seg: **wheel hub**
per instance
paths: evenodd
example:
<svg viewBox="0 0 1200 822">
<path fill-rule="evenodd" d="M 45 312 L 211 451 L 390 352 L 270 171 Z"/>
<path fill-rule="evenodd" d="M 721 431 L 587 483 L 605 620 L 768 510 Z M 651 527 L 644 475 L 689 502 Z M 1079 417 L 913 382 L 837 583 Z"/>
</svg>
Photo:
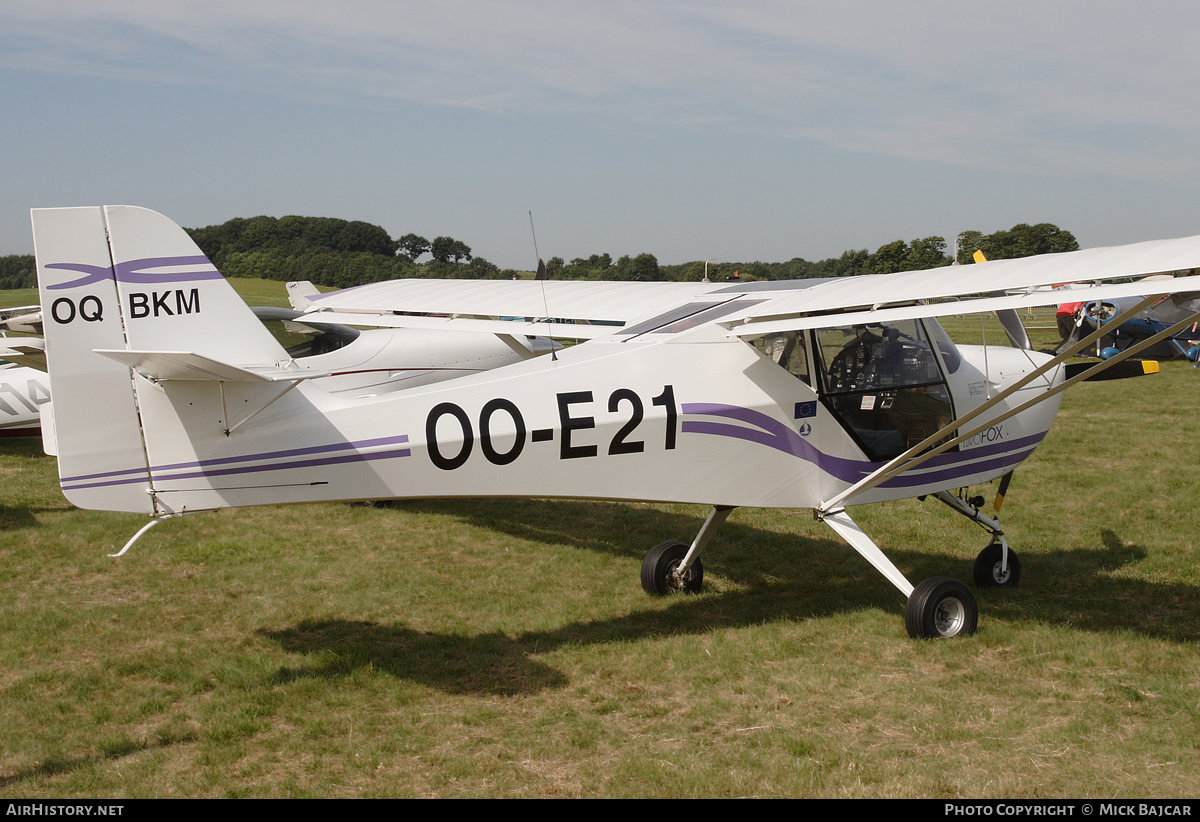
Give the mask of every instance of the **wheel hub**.
<svg viewBox="0 0 1200 822">
<path fill-rule="evenodd" d="M 961 630 L 966 618 L 966 611 L 961 601 L 954 597 L 948 597 L 939 603 L 933 615 L 934 627 L 941 636 L 948 637 L 957 635 Z"/>
</svg>

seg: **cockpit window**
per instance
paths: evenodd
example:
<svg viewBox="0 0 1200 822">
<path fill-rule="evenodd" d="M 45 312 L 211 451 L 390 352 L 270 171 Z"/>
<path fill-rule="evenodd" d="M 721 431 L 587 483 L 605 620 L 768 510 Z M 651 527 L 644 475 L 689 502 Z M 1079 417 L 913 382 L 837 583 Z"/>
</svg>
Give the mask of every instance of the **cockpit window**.
<svg viewBox="0 0 1200 822">
<path fill-rule="evenodd" d="M 924 324 L 931 338 L 941 354 L 942 360 L 948 374 L 956 373 L 962 361 L 961 353 L 941 324 L 936 318 L 928 318 L 924 320 Z"/>
<path fill-rule="evenodd" d="M 352 327 L 338 324 L 309 323 L 297 318 L 305 316 L 301 312 L 289 309 L 259 306 L 252 309 L 255 314 L 292 358 L 297 359 L 326 353 L 342 348 L 357 338 L 360 332 Z"/>
<path fill-rule="evenodd" d="M 815 331 L 816 354 L 819 358 L 821 391 L 826 404 L 872 459 L 887 459 L 922 441 L 952 421 L 953 411 L 949 393 L 929 341 L 917 320 L 906 320 L 885 325 L 836 327 Z"/>
<path fill-rule="evenodd" d="M 754 341 L 755 347 L 770 359 L 806 383 L 811 384 L 810 375 L 802 332 L 790 331 L 779 333 L 769 334 Z"/>
</svg>

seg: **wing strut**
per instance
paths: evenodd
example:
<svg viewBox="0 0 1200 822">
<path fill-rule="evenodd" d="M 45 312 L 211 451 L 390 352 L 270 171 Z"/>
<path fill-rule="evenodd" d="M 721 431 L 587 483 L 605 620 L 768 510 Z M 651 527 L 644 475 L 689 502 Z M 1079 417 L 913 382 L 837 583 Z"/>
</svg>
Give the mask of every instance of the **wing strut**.
<svg viewBox="0 0 1200 822">
<path fill-rule="evenodd" d="M 1052 397 L 1078 382 L 1093 377 L 1183 329 L 1200 317 L 1200 312 L 1196 312 L 1173 326 L 1070 378 L 1059 385 L 1040 394 L 1033 399 L 986 421 L 934 447 L 939 440 L 964 424 L 973 420 L 1026 385 L 1062 364 L 1064 360 L 1086 347 L 1107 332 L 1107 327 L 1101 327 L 970 412 L 954 420 L 935 433 L 882 466 L 877 470 L 824 503 L 816 511 L 822 515 L 844 506 L 846 500 L 865 492 L 890 479 L 913 468 L 967 440 L 995 423 L 1016 415 Z M 1147 297 L 1117 317 L 1118 324 L 1135 315 L 1158 298 Z"/>
</svg>

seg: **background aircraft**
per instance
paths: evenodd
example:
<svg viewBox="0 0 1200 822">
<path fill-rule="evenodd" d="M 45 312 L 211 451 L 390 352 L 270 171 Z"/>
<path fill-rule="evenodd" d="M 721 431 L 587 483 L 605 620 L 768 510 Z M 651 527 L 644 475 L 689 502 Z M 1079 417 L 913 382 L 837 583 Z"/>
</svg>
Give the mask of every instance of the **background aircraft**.
<svg viewBox="0 0 1200 822">
<path fill-rule="evenodd" d="M 930 494 L 992 535 L 976 566 L 977 584 L 1014 584 L 1019 573 L 1001 528 L 951 491 L 1004 476 L 1031 454 L 1051 426 L 1063 388 L 1137 354 L 1140 344 L 1071 378 L 1062 366 L 1066 358 L 1012 347 L 955 346 L 935 319 L 938 315 L 1015 309 L 1057 300 L 1040 287 L 1080 277 L 1097 282 L 1200 267 L 1200 237 L 888 275 L 779 283 L 632 283 L 398 280 L 320 296 L 313 319 L 468 332 L 504 337 L 563 333 L 585 343 L 462 378 L 369 396 L 328 391 L 317 382 L 333 372 L 302 367 L 282 349 L 178 225 L 144 208 L 107 207 L 34 210 L 33 221 L 42 304 L 52 306 L 46 329 L 61 482 L 66 497 L 79 507 L 147 513 L 157 522 L 198 510 L 277 503 L 418 497 L 541 496 L 699 503 L 712 509 L 691 545 L 667 539 L 645 555 L 641 583 L 654 594 L 701 588 L 703 548 L 735 506 L 810 508 L 906 596 L 905 625 L 912 636 L 958 636 L 975 630 L 978 609 L 969 587 L 945 576 L 912 584 L 850 517 L 850 506 Z M 1199 290 L 1200 276 L 1148 283 L 1098 285 L 1079 294 L 1089 300 Z M 584 325 L 499 320 L 507 316 L 592 320 Z"/>
<path fill-rule="evenodd" d="M 440 382 L 519 362 L 562 346 L 542 337 L 517 334 L 504 338 L 446 330 L 427 330 L 404 328 L 379 328 L 359 329 L 343 323 L 323 322 L 319 314 L 306 315 L 299 310 L 271 307 L 256 307 L 251 310 L 269 329 L 299 368 L 330 372 L 317 383 L 325 390 L 335 394 L 372 395 Z"/>
<path fill-rule="evenodd" d="M 268 327 L 298 367 L 330 372 L 320 383 L 328 392 L 371 395 L 437 382 L 509 364 L 552 350 L 557 345 L 547 339 L 517 335 L 508 341 L 451 331 L 425 331 L 410 329 L 359 329 L 336 323 L 305 322 L 301 311 L 261 306 L 251 310 Z M 50 398 L 44 339 L 24 336 L 4 338 L 0 351 L 0 379 L 0 436 L 37 436 L 41 433 L 40 409 Z M 40 312 L 36 306 L 21 309 L 11 330 L 41 333 Z M 220 333 L 219 322 L 212 327 L 212 333 Z"/>
<path fill-rule="evenodd" d="M 10 308 L 0 308 L 0 335 L 11 333 L 22 333 L 42 335 L 42 317 L 40 307 L 35 305 Z"/>
<path fill-rule="evenodd" d="M 1149 338 L 1200 310 L 1200 297 L 1194 294 L 1178 294 L 1165 297 L 1115 326 L 1112 321 L 1137 301 L 1136 297 L 1117 298 L 1095 302 L 1079 302 L 1071 304 L 1073 320 L 1068 334 L 1064 336 L 1064 346 L 1103 326 L 1105 334 L 1098 344 L 1100 356 L 1110 356 L 1141 340 Z M 1167 337 L 1144 353 L 1148 356 L 1168 360 L 1182 357 L 1195 362 L 1200 351 L 1200 330 L 1194 322 Z"/>
<path fill-rule="evenodd" d="M 37 436 L 40 432 L 40 408 L 50 400 L 48 375 L 35 369 L 5 363 L 0 365 L 0 437 L 25 436 Z"/>
<path fill-rule="evenodd" d="M 49 399 L 49 379 L 45 373 L 44 343 L 41 339 L 22 336 L 8 337 L 8 333 L 25 334 L 42 334 L 42 319 L 39 305 L 0 309 L 0 404 L 0 436 L 37 436 L 40 432 L 40 409 Z"/>
</svg>

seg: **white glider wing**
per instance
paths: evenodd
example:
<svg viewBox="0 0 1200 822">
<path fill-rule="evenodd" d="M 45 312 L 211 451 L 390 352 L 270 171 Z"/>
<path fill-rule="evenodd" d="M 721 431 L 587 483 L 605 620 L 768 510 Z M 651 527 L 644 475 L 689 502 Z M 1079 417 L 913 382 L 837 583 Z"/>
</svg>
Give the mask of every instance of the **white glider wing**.
<svg viewBox="0 0 1200 822">
<path fill-rule="evenodd" d="M 588 339 L 613 333 L 612 325 L 628 326 L 693 305 L 698 323 L 718 322 L 736 336 L 749 338 L 785 330 L 878 322 L 914 317 L 981 312 L 1057 303 L 1063 296 L 1051 287 L 1066 282 L 1088 284 L 1071 290 L 1071 301 L 1200 291 L 1200 276 L 1169 277 L 1158 281 L 1128 282 L 1134 278 L 1191 271 L 1200 254 L 1200 236 L 1186 238 L 890 274 L 821 279 L 743 283 L 651 283 L 583 281 L 489 281 L 405 279 L 373 284 L 307 297 L 313 320 L 398 326 L 450 327 L 493 333 L 531 333 Z M 705 317 L 702 310 L 720 305 L 726 307 Z M 501 317 L 519 318 L 522 322 L 496 322 Z"/>
<path fill-rule="evenodd" d="M 664 282 L 457 280 L 402 279 L 365 285 L 319 295 L 305 294 L 305 304 L 311 320 L 397 327 L 447 327 L 491 333 L 515 333 L 587 339 L 608 334 L 616 326 L 660 312 L 715 289 L 713 284 Z"/>
</svg>

